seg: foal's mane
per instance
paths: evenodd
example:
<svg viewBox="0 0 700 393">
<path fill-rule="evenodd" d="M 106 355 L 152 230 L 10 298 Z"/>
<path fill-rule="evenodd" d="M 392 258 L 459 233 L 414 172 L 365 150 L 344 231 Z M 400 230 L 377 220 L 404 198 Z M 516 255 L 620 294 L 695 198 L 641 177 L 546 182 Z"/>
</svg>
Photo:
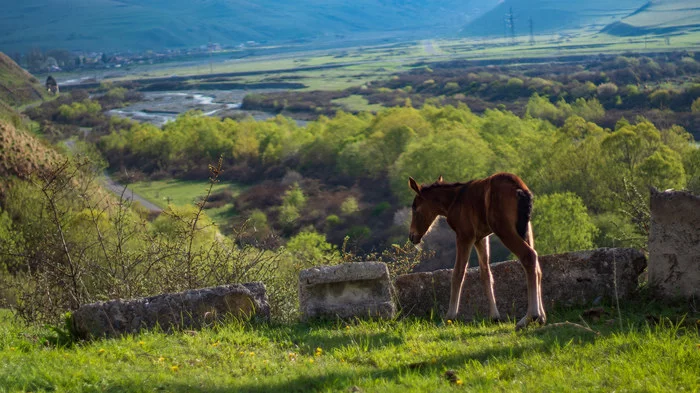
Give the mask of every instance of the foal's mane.
<svg viewBox="0 0 700 393">
<path fill-rule="evenodd" d="M 422 186 L 422 190 L 427 191 L 429 191 L 435 189 L 443 189 L 454 188 L 463 186 L 467 186 L 473 182 L 473 180 L 466 182 L 454 182 L 450 183 L 442 182 L 437 182 L 427 185 Z"/>
</svg>

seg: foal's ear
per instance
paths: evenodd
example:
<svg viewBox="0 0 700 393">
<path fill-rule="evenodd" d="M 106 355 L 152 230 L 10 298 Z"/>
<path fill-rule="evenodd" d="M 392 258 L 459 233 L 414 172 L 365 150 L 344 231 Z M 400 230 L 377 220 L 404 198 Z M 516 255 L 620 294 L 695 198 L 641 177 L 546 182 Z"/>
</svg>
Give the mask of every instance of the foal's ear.
<svg viewBox="0 0 700 393">
<path fill-rule="evenodd" d="M 442 175 L 440 175 L 436 182 L 439 183 L 444 183 L 444 180 Z"/>
<path fill-rule="evenodd" d="M 413 189 L 419 196 L 421 193 L 421 186 L 411 177 L 409 177 L 409 185 L 411 189 Z"/>
</svg>

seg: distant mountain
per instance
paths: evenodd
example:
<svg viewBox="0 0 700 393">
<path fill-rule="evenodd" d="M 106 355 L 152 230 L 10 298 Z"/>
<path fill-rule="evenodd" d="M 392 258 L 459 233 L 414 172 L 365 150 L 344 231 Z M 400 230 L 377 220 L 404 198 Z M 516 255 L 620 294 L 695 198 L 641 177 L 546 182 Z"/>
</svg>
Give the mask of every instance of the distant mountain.
<svg viewBox="0 0 700 393">
<path fill-rule="evenodd" d="M 529 20 L 532 19 L 534 34 L 560 32 L 584 27 L 601 28 L 631 13 L 645 4 L 646 0 L 618 0 L 614 1 L 606 0 L 505 0 L 486 13 L 465 25 L 461 32 L 462 36 L 478 36 L 482 37 L 510 35 L 509 17 L 512 9 L 514 30 L 516 35 L 529 35 Z"/>
<path fill-rule="evenodd" d="M 2 106 L 13 105 L 20 105 L 41 99 L 45 96 L 45 90 L 40 81 L 16 64 L 11 58 L 0 52 L 0 102 L 5 104 Z"/>
<path fill-rule="evenodd" d="M 497 0 L 269 0 L 4 0 L 0 17 L 0 50 L 7 52 L 27 52 L 30 48 L 108 51 L 194 47 L 214 42 L 224 45 L 235 45 L 251 41 L 272 43 L 314 40 L 367 39 L 454 34 L 465 24 L 497 5 Z"/>
<path fill-rule="evenodd" d="M 609 34 L 625 36 L 668 33 L 688 29 L 700 29 L 700 3 L 696 0 L 666 0 L 662 1 L 650 1 L 626 17 L 605 27 L 602 31 Z"/>
</svg>

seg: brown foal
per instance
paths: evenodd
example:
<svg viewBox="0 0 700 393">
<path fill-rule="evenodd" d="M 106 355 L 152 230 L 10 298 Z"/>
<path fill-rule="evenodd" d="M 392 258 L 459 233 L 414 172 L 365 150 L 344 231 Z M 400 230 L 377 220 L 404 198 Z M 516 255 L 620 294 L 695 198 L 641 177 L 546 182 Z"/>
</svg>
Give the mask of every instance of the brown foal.
<svg viewBox="0 0 700 393">
<path fill-rule="evenodd" d="M 546 317 L 541 294 L 541 271 L 536 253 L 530 220 L 532 205 L 532 195 L 525 183 L 516 175 L 508 173 L 498 173 L 484 179 L 474 180 L 464 183 L 445 183 L 441 176 L 435 183 L 428 185 L 419 185 L 413 178 L 409 178 L 409 184 L 416 194 L 412 206 L 412 218 L 409 237 L 413 244 L 418 244 L 429 229 L 438 215 L 446 217 L 447 222 L 456 234 L 456 259 L 451 282 L 451 293 L 447 318 L 454 319 L 458 313 L 463 280 L 472 246 L 476 247 L 480 269 L 480 275 L 489 303 L 490 317 L 495 320 L 500 320 L 493 289 L 493 279 L 489 264 L 489 237 L 492 233 L 497 235 L 505 246 L 517 256 L 525 270 L 527 280 L 528 306 L 527 314 L 516 324 L 516 330 L 522 329 L 532 322 L 545 323 Z"/>
</svg>

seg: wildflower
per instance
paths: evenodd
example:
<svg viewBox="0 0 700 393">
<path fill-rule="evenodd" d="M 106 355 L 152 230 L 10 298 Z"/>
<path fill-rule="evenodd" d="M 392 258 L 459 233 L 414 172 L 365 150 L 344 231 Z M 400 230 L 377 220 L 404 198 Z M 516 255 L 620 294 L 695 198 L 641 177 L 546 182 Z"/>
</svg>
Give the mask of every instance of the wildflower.
<svg viewBox="0 0 700 393">
<path fill-rule="evenodd" d="M 345 327 L 346 330 L 349 330 L 350 328 L 349 324 L 348 326 L 347 324 Z"/>
<path fill-rule="evenodd" d="M 239 353 L 240 357 L 241 356 L 245 355 L 245 352 L 241 351 Z"/>
<path fill-rule="evenodd" d="M 460 379 L 457 379 L 455 382 L 456 385 L 460 385 L 460 387 L 463 383 L 464 382 Z"/>
<path fill-rule="evenodd" d="M 289 360 L 292 361 L 296 361 L 297 357 L 297 354 L 293 352 L 289 352 L 288 355 Z"/>
<path fill-rule="evenodd" d="M 215 342 L 211 344 L 213 346 L 211 347 L 216 347 L 220 345 L 220 342 L 218 341 L 216 342 Z"/>
<path fill-rule="evenodd" d="M 171 371 L 176 372 L 179 370 L 179 366 L 178 365 L 174 365 L 170 367 Z"/>
<path fill-rule="evenodd" d="M 315 356 L 319 357 L 320 356 L 321 356 L 323 351 L 322 350 L 320 347 L 317 347 L 315 352 Z"/>
<path fill-rule="evenodd" d="M 106 349 L 100 348 L 98 352 L 100 353 L 100 354 L 105 352 L 105 350 Z"/>
<path fill-rule="evenodd" d="M 166 359 L 165 358 L 161 356 L 161 357 L 158 358 L 158 362 L 162 362 Z"/>
<path fill-rule="evenodd" d="M 454 322 L 453 321 L 448 319 L 447 322 L 448 325 L 450 325 Z"/>
<path fill-rule="evenodd" d="M 9 347 L 10 351 L 15 351 L 16 349 L 16 347 L 10 347 L 10 349 Z"/>
<path fill-rule="evenodd" d="M 249 352 L 249 356 L 253 357 L 254 355 L 255 357 L 255 352 L 251 352 L 253 351 Z"/>
<path fill-rule="evenodd" d="M 309 361 L 309 363 L 314 363 L 314 359 L 312 358 L 310 358 Z"/>
<path fill-rule="evenodd" d="M 146 344 L 145 343 L 144 341 L 139 341 L 138 344 L 142 346 Z"/>
</svg>

